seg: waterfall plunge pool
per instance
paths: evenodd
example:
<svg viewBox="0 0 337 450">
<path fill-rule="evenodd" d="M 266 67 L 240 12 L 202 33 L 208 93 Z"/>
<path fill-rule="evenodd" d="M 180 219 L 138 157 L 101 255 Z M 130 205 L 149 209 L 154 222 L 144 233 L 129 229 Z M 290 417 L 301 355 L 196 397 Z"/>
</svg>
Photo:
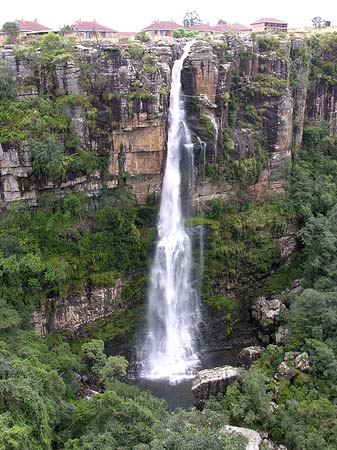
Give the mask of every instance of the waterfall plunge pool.
<svg viewBox="0 0 337 450">
<path fill-rule="evenodd" d="M 256 329 L 250 319 L 248 310 L 248 306 L 243 303 L 238 312 L 239 320 L 235 325 L 231 334 L 228 336 L 228 327 L 224 317 L 217 315 L 208 307 L 204 305 L 201 305 L 203 320 L 200 325 L 200 329 L 202 341 L 202 350 L 200 354 L 200 367 L 196 370 L 201 370 L 218 366 L 227 365 L 237 366 L 237 355 L 243 348 L 255 344 Z M 192 378 L 184 380 L 176 384 L 170 383 L 168 379 L 149 380 L 139 376 L 139 369 L 136 362 L 136 344 L 140 337 L 146 333 L 146 320 L 142 319 L 136 324 L 134 329 L 127 334 L 111 341 L 106 342 L 106 351 L 109 356 L 119 354 L 125 356 L 130 363 L 128 381 L 130 383 L 138 386 L 149 391 L 157 397 L 165 399 L 171 411 L 179 407 L 186 408 L 198 404 L 195 400 L 191 392 Z"/>
</svg>

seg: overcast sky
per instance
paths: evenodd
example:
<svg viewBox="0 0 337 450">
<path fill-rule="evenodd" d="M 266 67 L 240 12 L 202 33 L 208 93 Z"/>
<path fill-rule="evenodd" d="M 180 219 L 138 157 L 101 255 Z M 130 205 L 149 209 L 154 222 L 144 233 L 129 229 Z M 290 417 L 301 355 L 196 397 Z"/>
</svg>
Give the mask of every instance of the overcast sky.
<svg viewBox="0 0 337 450">
<path fill-rule="evenodd" d="M 4 22 L 23 18 L 27 20 L 37 19 L 43 25 L 57 29 L 63 25 L 70 24 L 79 19 L 86 20 L 95 20 L 99 23 L 121 31 L 137 31 L 145 27 L 155 20 L 174 20 L 181 24 L 186 10 L 196 9 L 204 23 L 215 24 L 220 18 L 232 23 L 238 22 L 247 25 L 261 17 L 272 17 L 287 21 L 290 26 L 310 26 L 312 17 L 318 16 L 331 21 L 333 25 L 337 25 L 337 8 L 334 0 L 320 0 L 313 2 L 309 0 L 253 0 L 249 1 L 231 0 L 123 0 L 116 1 L 97 0 L 52 0 L 2 0 L 0 11 L 0 28 Z"/>
</svg>

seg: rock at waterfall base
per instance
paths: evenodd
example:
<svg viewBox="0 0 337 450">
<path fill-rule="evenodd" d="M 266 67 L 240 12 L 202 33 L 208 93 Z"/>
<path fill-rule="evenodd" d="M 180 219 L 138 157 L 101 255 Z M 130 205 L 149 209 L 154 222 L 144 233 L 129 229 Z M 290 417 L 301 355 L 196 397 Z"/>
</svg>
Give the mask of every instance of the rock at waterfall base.
<svg viewBox="0 0 337 450">
<path fill-rule="evenodd" d="M 245 449 L 248 450 L 259 450 L 262 439 L 259 433 L 258 432 L 251 429 L 246 428 L 227 425 L 223 427 L 223 431 L 230 434 L 240 434 L 244 436 L 248 441 L 248 443 Z"/>
<path fill-rule="evenodd" d="M 224 393 L 228 385 L 237 381 L 242 382 L 242 376 L 239 368 L 227 366 L 213 368 L 200 371 L 193 380 L 192 385 L 192 392 L 195 398 L 201 400 L 205 400 L 211 395 L 216 395 L 220 393 Z"/>
<path fill-rule="evenodd" d="M 241 366 L 245 366 L 247 368 L 251 366 L 260 356 L 264 349 L 263 347 L 259 346 L 250 346 L 243 349 L 242 349 L 238 355 L 238 362 Z"/>
</svg>

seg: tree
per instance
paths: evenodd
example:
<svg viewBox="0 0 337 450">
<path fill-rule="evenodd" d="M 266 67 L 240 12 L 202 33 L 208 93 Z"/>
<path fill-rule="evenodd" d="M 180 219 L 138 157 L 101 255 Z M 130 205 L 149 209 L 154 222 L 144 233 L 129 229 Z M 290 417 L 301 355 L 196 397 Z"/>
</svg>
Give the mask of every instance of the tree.
<svg viewBox="0 0 337 450">
<path fill-rule="evenodd" d="M 73 159 L 72 155 L 66 155 L 65 152 L 64 143 L 52 136 L 50 136 L 43 142 L 37 140 L 31 139 L 27 142 L 32 158 L 32 166 L 35 173 L 39 178 L 45 178 L 57 182 L 63 179 Z"/>
<path fill-rule="evenodd" d="M 11 100 L 15 98 L 15 85 L 13 80 L 13 76 L 11 72 L 10 68 L 2 64 L 0 66 L 0 102 Z"/>
<path fill-rule="evenodd" d="M 125 377 L 127 373 L 128 361 L 122 356 L 110 356 L 107 360 L 105 366 L 101 370 L 101 377 L 104 383 L 105 383 L 114 379 L 119 379 Z"/>
<path fill-rule="evenodd" d="M 319 16 L 317 16 L 312 19 L 312 23 L 313 27 L 320 28 L 327 27 L 325 26 L 330 26 L 330 21 L 327 21 L 323 19 Z"/>
<path fill-rule="evenodd" d="M 82 345 L 82 349 L 84 356 L 84 361 L 87 366 L 90 370 L 96 374 L 98 374 L 103 367 L 106 365 L 107 358 L 104 352 L 104 341 L 97 339 L 92 339 L 92 340 Z"/>
<path fill-rule="evenodd" d="M 62 26 L 60 30 L 60 34 L 63 36 L 67 34 L 73 33 L 74 31 L 74 29 L 72 25 L 66 25 Z"/>
<path fill-rule="evenodd" d="M 141 42 L 146 42 L 150 41 L 150 36 L 145 32 L 141 32 L 136 34 L 135 39 Z"/>
<path fill-rule="evenodd" d="M 16 22 L 7 22 L 3 24 L 2 30 L 6 36 L 10 44 L 13 44 L 17 42 L 20 31 L 20 30 Z"/>
<path fill-rule="evenodd" d="M 190 11 L 187 11 L 185 14 L 183 21 L 183 23 L 185 27 L 189 27 L 199 25 L 201 24 L 201 20 L 199 14 L 194 10 Z"/>
<path fill-rule="evenodd" d="M 329 212 L 328 217 L 321 214 L 309 218 L 305 226 L 299 233 L 300 238 L 304 245 L 304 255 L 306 259 L 306 263 L 304 268 L 303 273 L 307 281 L 311 284 L 316 281 L 319 277 L 325 277 L 327 282 L 329 278 L 334 279 L 334 270 L 336 266 L 337 252 L 337 232 L 335 223 L 337 212 L 337 204 Z"/>
<path fill-rule="evenodd" d="M 4 300 L 5 299 L 0 298 L 0 332 L 5 331 L 12 330 L 16 328 L 19 324 L 21 320 L 16 310 Z"/>
<path fill-rule="evenodd" d="M 219 19 L 217 23 L 217 25 L 227 25 L 227 21 L 223 20 L 224 19 Z"/>
</svg>

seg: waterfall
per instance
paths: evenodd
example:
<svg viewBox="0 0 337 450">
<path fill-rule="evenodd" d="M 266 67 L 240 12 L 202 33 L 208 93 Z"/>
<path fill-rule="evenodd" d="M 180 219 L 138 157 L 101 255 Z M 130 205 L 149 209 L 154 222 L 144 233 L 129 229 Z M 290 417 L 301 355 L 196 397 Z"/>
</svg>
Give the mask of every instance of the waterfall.
<svg viewBox="0 0 337 450">
<path fill-rule="evenodd" d="M 172 72 L 172 80 L 170 96 L 169 123 L 166 164 L 162 187 L 161 202 L 157 226 L 158 234 L 153 264 L 151 270 L 148 296 L 147 317 L 148 330 L 145 339 L 138 352 L 138 360 L 141 366 L 141 377 L 149 379 L 168 379 L 171 384 L 193 376 L 200 362 L 197 350 L 199 317 L 200 313 L 199 295 L 192 282 L 191 275 L 192 246 L 190 237 L 184 225 L 184 214 L 182 210 L 181 191 L 181 162 L 182 152 L 187 151 L 188 160 L 193 161 L 193 154 L 190 135 L 184 120 L 185 115 L 181 84 L 181 73 L 184 61 L 188 55 L 193 42 L 189 42 L 184 48 L 183 54 L 174 64 Z M 193 169 L 183 176 L 194 177 Z M 189 179 L 188 186 L 193 186 L 194 179 Z"/>
<path fill-rule="evenodd" d="M 206 143 L 203 141 L 198 137 L 199 145 L 200 145 L 199 160 L 199 171 L 201 172 L 201 176 L 204 178 L 205 177 L 206 167 Z"/>
</svg>

